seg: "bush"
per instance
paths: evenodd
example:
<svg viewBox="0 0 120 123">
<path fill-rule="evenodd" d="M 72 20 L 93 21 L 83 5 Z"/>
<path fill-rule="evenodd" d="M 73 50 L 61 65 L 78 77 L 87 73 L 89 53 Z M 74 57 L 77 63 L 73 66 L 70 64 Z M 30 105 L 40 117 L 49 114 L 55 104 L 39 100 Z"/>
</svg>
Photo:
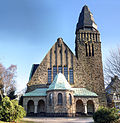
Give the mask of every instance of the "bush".
<svg viewBox="0 0 120 123">
<path fill-rule="evenodd" d="M 10 122 L 11 121 L 15 121 L 20 119 L 24 117 L 25 115 L 26 117 L 26 113 L 23 107 L 17 104 L 19 103 L 15 100 L 12 100 L 12 101 L 8 98 L 10 97 L 5 96 L 7 97 L 2 98 L 2 100 L 0 104 L 0 120 L 3 121 Z"/>
<path fill-rule="evenodd" d="M 117 121 L 119 118 L 118 110 L 119 112 L 119 110 L 115 108 L 114 108 L 101 107 L 93 114 L 93 118 L 96 123 L 111 123 Z"/>
</svg>

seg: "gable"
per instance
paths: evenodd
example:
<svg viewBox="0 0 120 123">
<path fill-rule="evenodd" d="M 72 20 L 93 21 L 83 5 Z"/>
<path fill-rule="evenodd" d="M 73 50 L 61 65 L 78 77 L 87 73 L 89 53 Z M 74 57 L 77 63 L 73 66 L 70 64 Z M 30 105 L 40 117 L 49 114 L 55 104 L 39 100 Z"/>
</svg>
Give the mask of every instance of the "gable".
<svg viewBox="0 0 120 123">
<path fill-rule="evenodd" d="M 65 73 L 65 71 L 67 68 L 68 72 L 66 72 L 67 75 L 67 73 L 69 74 L 69 69 L 72 74 L 73 70 L 73 63 L 75 58 L 76 60 L 76 58 L 73 53 L 67 45 L 63 42 L 62 38 L 58 38 L 57 41 L 48 52 L 44 58 L 35 71 L 31 79 L 28 83 L 27 85 L 29 86 L 33 85 L 44 84 L 50 84 L 54 79 L 55 74 L 60 73 L 59 72 L 60 68 L 62 72 Z M 68 82 L 70 82 L 70 77 L 68 74 L 67 77 Z M 51 73 L 51 78 L 47 78 L 49 77 L 48 73 Z M 55 73 L 55 70 L 53 69 L 56 69 L 57 73 Z M 52 81 L 48 82 L 48 79 Z"/>
</svg>

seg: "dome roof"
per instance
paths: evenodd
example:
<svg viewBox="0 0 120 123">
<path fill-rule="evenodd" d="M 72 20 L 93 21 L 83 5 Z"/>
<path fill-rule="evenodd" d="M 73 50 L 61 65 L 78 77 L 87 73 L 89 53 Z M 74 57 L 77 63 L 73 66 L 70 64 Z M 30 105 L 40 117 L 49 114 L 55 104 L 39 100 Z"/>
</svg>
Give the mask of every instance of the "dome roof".
<svg viewBox="0 0 120 123">
<path fill-rule="evenodd" d="M 54 80 L 51 84 L 47 90 L 47 91 L 54 90 L 71 90 L 71 86 L 70 85 L 63 74 L 62 73 L 58 73 L 60 74 L 57 74 Z"/>
</svg>

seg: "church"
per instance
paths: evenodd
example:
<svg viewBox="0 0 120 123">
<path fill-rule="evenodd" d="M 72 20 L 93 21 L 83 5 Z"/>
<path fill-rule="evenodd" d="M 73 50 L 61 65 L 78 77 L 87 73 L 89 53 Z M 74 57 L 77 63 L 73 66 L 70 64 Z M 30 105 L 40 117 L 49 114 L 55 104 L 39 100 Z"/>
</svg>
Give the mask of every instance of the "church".
<svg viewBox="0 0 120 123">
<path fill-rule="evenodd" d="M 64 116 L 73 117 L 81 115 L 90 115 L 94 113 L 100 105 L 106 106 L 106 102 L 104 82 L 103 71 L 102 60 L 101 45 L 100 34 L 98 30 L 92 14 L 86 4 L 82 9 L 76 26 L 76 30 L 75 35 L 76 33 L 75 46 L 75 55 L 63 40 L 62 38 L 58 38 L 56 42 L 48 52 L 40 64 L 33 64 L 30 75 L 29 81 L 27 84 L 27 90 L 23 97 L 23 106 L 29 116 L 35 115 L 36 116 Z"/>
</svg>

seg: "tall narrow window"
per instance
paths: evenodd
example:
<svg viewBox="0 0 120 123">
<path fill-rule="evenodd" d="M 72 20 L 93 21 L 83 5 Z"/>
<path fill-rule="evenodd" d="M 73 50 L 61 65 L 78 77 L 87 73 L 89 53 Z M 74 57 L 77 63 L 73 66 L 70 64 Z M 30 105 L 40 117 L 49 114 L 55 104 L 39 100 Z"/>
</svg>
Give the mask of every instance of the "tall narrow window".
<svg viewBox="0 0 120 123">
<path fill-rule="evenodd" d="M 51 69 L 52 68 L 48 69 L 48 84 L 51 84 Z"/>
<path fill-rule="evenodd" d="M 62 94 L 60 93 L 58 93 L 58 105 L 62 105 L 63 101 Z"/>
<path fill-rule="evenodd" d="M 69 76 L 70 84 L 73 84 L 74 83 L 73 74 L 73 69 L 70 68 L 69 71 Z"/>
<path fill-rule="evenodd" d="M 69 104 L 72 105 L 72 97 L 70 93 L 69 96 Z"/>
<path fill-rule="evenodd" d="M 59 66 L 58 69 L 58 73 L 62 73 L 62 66 Z"/>
<path fill-rule="evenodd" d="M 53 81 L 54 79 L 57 74 L 57 67 L 55 65 L 53 68 Z"/>
<path fill-rule="evenodd" d="M 52 93 L 50 93 L 49 96 L 49 105 L 52 105 Z"/>
<path fill-rule="evenodd" d="M 92 56 L 94 56 L 94 45 L 92 43 Z"/>
<path fill-rule="evenodd" d="M 88 55 L 87 44 L 85 44 L 86 54 L 87 57 Z"/>
<path fill-rule="evenodd" d="M 90 43 L 89 46 L 89 56 L 91 56 L 91 52 Z"/>
<path fill-rule="evenodd" d="M 96 35 L 96 43 L 97 41 L 97 33 Z"/>
<path fill-rule="evenodd" d="M 93 32 L 93 41 L 95 39 L 94 35 L 95 35 Z"/>
<path fill-rule="evenodd" d="M 64 75 L 68 81 L 68 67 L 64 67 Z"/>
</svg>

